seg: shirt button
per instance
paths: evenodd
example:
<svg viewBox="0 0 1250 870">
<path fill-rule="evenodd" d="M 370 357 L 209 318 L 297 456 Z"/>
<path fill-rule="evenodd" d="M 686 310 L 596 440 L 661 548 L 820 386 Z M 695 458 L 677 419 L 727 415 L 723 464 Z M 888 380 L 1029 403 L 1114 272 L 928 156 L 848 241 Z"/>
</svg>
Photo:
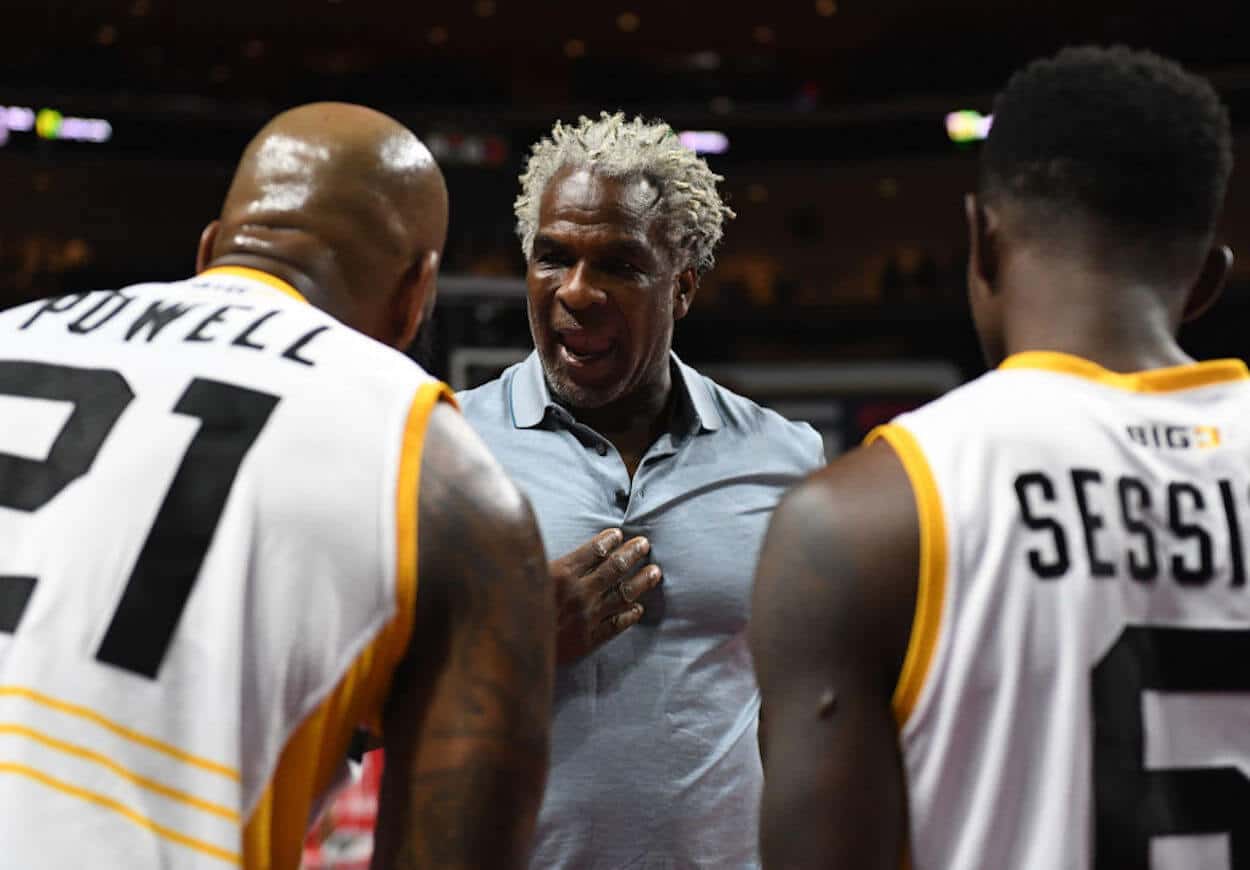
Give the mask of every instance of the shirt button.
<svg viewBox="0 0 1250 870">
<path fill-rule="evenodd" d="M 608 448 L 606 444 L 602 443 L 597 444 L 595 449 L 600 456 L 606 456 L 608 452 Z"/>
<path fill-rule="evenodd" d="M 615 493 L 615 500 L 618 505 L 623 508 L 628 505 L 629 495 L 624 489 L 618 489 Z"/>
</svg>

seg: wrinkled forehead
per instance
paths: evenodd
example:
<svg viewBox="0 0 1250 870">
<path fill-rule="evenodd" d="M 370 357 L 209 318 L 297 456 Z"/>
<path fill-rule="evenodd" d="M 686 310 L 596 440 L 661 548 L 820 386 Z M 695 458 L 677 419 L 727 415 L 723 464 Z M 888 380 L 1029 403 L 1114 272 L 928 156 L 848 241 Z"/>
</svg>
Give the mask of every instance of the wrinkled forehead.
<svg viewBox="0 0 1250 870">
<path fill-rule="evenodd" d="M 554 174 L 545 188 L 539 209 L 539 233 L 545 233 L 563 228 L 594 227 L 617 234 L 645 239 L 653 245 L 664 245 L 665 239 L 661 225 L 660 190 L 652 181 L 641 175 L 614 177 L 584 166 L 566 166 Z"/>
</svg>

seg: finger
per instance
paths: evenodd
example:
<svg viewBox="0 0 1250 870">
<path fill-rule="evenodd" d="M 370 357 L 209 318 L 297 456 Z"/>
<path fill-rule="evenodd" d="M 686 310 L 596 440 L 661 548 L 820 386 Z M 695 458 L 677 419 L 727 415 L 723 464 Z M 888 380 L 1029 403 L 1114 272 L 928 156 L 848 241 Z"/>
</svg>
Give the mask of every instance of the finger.
<svg viewBox="0 0 1250 870">
<path fill-rule="evenodd" d="M 596 648 L 639 622 L 642 616 L 643 610 L 642 606 L 635 604 L 629 609 L 601 621 L 592 635 L 592 642 Z"/>
<path fill-rule="evenodd" d="M 643 537 L 635 537 L 615 549 L 611 553 L 594 572 L 593 579 L 594 584 L 601 593 L 608 593 L 623 579 L 629 576 L 650 551 L 649 541 Z"/>
<path fill-rule="evenodd" d="M 619 547 L 624 538 L 620 529 L 610 528 L 599 533 L 584 544 L 557 560 L 557 563 L 577 576 L 588 574 L 601 564 L 613 551 Z"/>
<path fill-rule="evenodd" d="M 636 601 L 656 586 L 661 581 L 662 573 L 657 565 L 650 565 L 632 576 L 622 581 L 618 586 L 619 596 L 623 604 L 628 605 Z"/>
</svg>

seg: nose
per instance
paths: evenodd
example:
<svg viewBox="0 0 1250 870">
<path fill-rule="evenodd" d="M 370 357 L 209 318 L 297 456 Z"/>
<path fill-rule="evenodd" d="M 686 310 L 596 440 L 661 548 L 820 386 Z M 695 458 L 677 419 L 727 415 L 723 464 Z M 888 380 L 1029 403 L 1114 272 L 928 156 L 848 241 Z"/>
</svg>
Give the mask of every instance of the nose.
<svg viewBox="0 0 1250 870">
<path fill-rule="evenodd" d="M 596 288 L 589 280 L 589 269 L 584 261 L 578 261 L 566 273 L 563 282 L 556 292 L 557 299 L 569 310 L 575 311 L 606 303 L 607 298 L 606 293 Z"/>
</svg>

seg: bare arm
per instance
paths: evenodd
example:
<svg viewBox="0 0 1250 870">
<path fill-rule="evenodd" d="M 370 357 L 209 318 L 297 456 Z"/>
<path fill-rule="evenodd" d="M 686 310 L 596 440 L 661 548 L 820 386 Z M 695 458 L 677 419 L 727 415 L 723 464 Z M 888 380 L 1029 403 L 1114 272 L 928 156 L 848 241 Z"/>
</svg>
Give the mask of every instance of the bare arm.
<svg viewBox="0 0 1250 870">
<path fill-rule="evenodd" d="M 906 796 L 891 700 L 908 642 L 916 592 L 919 529 L 909 481 L 891 448 L 882 442 L 843 457 L 789 494 L 775 512 L 762 551 L 754 595 L 750 639 L 762 693 L 761 747 L 766 766 L 761 825 L 762 855 L 768 869 L 813 868 L 898 869 L 906 844 Z"/>
<path fill-rule="evenodd" d="M 386 759 L 373 867 L 377 870 L 420 868 L 512 868 L 525 866 L 546 775 L 555 638 L 553 602 L 546 560 L 530 508 L 458 414 L 442 405 L 431 416 L 422 463 L 419 512 L 419 579 L 415 623 L 408 658 L 395 678 L 384 720 Z"/>
</svg>

